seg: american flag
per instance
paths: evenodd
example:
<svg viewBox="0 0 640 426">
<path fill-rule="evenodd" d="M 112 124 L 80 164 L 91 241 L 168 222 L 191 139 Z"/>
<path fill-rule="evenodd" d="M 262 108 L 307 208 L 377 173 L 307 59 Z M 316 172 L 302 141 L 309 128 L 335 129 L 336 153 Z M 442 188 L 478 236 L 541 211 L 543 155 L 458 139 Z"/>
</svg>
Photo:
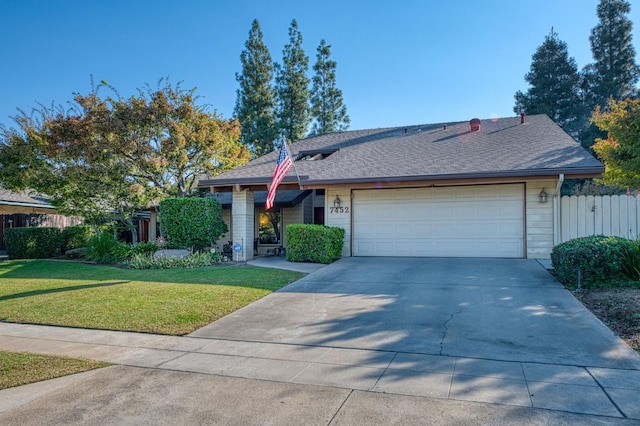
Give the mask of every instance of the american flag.
<svg viewBox="0 0 640 426">
<path fill-rule="evenodd" d="M 265 207 L 267 210 L 273 207 L 273 203 L 275 198 L 277 186 L 279 185 L 286 175 L 288 171 L 292 166 L 293 163 L 285 144 L 283 143 L 282 147 L 281 147 L 276 166 L 268 193 Z"/>
</svg>

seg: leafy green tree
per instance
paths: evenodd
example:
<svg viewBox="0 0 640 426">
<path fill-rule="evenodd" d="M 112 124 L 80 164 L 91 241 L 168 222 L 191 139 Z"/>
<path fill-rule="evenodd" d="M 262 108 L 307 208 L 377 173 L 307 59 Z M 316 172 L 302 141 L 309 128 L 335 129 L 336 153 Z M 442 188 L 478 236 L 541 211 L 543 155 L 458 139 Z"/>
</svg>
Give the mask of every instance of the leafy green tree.
<svg viewBox="0 0 640 426">
<path fill-rule="evenodd" d="M 599 129 L 607 133 L 607 139 L 599 138 L 593 148 L 600 158 L 605 163 L 606 169 L 602 179 L 606 185 L 617 185 L 628 188 L 640 188 L 640 100 L 636 99 L 616 100 L 610 99 L 606 109 L 597 107 L 591 119 Z"/>
<path fill-rule="evenodd" d="M 145 191 L 139 182 L 129 177 L 126 163 L 118 158 L 109 147 L 110 133 L 98 133 L 97 128 L 110 121 L 110 113 L 107 103 L 99 98 L 95 92 L 86 96 L 76 95 L 70 111 L 52 107 L 42 107 L 30 115 L 22 112 L 13 119 L 17 127 L 3 128 L 0 143 L 0 181 L 5 188 L 13 190 L 32 189 L 49 196 L 53 205 L 63 214 L 82 216 L 90 223 L 99 223 L 105 216 L 106 212 L 113 212 L 127 222 L 134 210 L 146 206 L 153 196 Z"/>
<path fill-rule="evenodd" d="M 312 80 L 313 84 L 311 92 L 311 115 L 314 120 L 312 128 L 312 134 L 323 134 L 331 132 L 343 131 L 348 129 L 350 121 L 346 108 L 343 101 L 342 91 L 336 87 L 336 71 L 337 63 L 330 59 L 331 52 L 330 51 L 331 46 L 323 39 L 317 49 L 317 62 L 313 67 L 315 74 Z"/>
<path fill-rule="evenodd" d="M 267 47 L 263 41 L 263 35 L 257 18 L 252 24 L 248 39 L 245 44 L 245 49 L 241 54 L 242 72 L 235 75 L 240 87 L 237 91 L 237 95 L 234 115 L 241 123 L 241 140 L 252 152 L 256 156 L 273 150 L 273 142 L 277 138 L 278 130 L 276 126 L 275 108 L 276 104 L 275 98 L 271 84 L 273 77 L 273 65 L 271 56 Z"/>
<path fill-rule="evenodd" d="M 635 95 L 635 86 L 640 76 L 640 69 L 635 61 L 635 51 L 632 41 L 632 21 L 626 16 L 630 11 L 630 3 L 625 0 L 600 0 L 597 10 L 598 24 L 593 28 L 589 39 L 593 56 L 595 62 L 587 66 L 583 72 L 585 80 L 584 86 L 587 91 L 585 95 L 587 103 L 590 109 L 598 105 L 604 108 L 610 96 L 615 100 L 620 100 Z"/>
<path fill-rule="evenodd" d="M 148 207 L 151 202 L 171 195 L 184 196 L 190 192 L 201 174 L 215 174 L 248 161 L 248 152 L 239 141 L 239 125 L 236 120 L 225 120 L 195 104 L 193 93 L 167 84 L 156 90 L 147 89 L 129 98 L 101 98 L 96 88 L 88 95 L 76 95 L 70 109 L 42 107 L 35 115 L 21 114 L 14 118 L 17 128 L 3 128 L 0 137 L 0 184 L 10 190 L 32 189 L 49 196 L 53 205 L 64 214 L 84 216 L 89 222 L 98 222 L 108 212 L 114 212 L 129 228 L 134 211 Z"/>
<path fill-rule="evenodd" d="M 196 104 L 195 89 L 184 90 L 178 85 L 174 88 L 168 83 L 154 90 L 148 87 L 128 99 L 109 99 L 113 119 L 106 131 L 111 132 L 111 148 L 128 166 L 131 177 L 155 188 L 163 197 L 174 195 L 183 197 L 191 193 L 197 185 L 198 178 L 204 174 L 215 175 L 244 163 L 248 160 L 248 151 L 239 143 L 240 127 L 237 120 L 226 120 Z"/>
<path fill-rule="evenodd" d="M 583 106 L 580 95 L 580 78 L 575 59 L 569 56 L 567 44 L 559 38 L 557 33 L 552 29 L 532 57 L 531 70 L 525 75 L 525 79 L 531 86 L 526 93 L 519 91 L 515 94 L 516 103 L 514 109 L 515 113 L 538 114 L 546 114 L 571 135 L 577 136 L 585 124 L 588 112 Z"/>
<path fill-rule="evenodd" d="M 275 63 L 276 81 L 276 88 L 278 103 L 277 112 L 278 126 L 280 131 L 290 142 L 294 142 L 304 137 L 306 133 L 310 122 L 309 91 L 309 80 L 306 75 L 308 68 L 308 58 L 302 48 L 302 35 L 294 18 L 289 29 L 289 42 L 284 47 L 282 65 Z"/>
</svg>

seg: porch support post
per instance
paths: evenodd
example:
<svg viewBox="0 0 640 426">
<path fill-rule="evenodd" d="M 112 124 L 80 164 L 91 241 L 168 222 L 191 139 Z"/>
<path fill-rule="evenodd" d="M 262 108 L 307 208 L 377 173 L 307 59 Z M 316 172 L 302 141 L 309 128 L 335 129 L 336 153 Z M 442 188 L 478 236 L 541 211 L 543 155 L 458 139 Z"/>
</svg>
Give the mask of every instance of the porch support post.
<svg viewBox="0 0 640 426">
<path fill-rule="evenodd" d="M 232 199 L 232 228 L 233 244 L 235 248 L 239 244 L 242 250 L 233 252 L 233 259 L 236 261 L 245 261 L 253 259 L 254 255 L 254 228 L 255 220 L 254 195 L 252 191 L 247 190 L 239 191 L 234 188 Z"/>
<path fill-rule="evenodd" d="M 156 234 L 157 224 L 157 215 L 156 211 L 153 207 L 152 209 L 150 209 L 149 225 L 149 229 L 148 236 L 149 242 L 155 242 L 157 238 L 157 232 Z"/>
</svg>

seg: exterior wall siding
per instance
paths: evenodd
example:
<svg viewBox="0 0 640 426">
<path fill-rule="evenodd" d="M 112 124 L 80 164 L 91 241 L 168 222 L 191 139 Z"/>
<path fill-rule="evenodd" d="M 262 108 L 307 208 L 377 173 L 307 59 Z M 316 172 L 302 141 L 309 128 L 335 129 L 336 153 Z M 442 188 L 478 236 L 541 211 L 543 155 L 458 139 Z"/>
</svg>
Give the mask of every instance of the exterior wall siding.
<svg viewBox="0 0 640 426">
<path fill-rule="evenodd" d="M 539 259 L 548 259 L 553 248 L 554 244 L 554 209 L 553 194 L 557 184 L 557 180 L 536 180 L 534 181 L 528 181 L 525 186 L 525 224 L 526 258 Z M 548 195 L 548 200 L 545 204 L 540 202 L 539 195 L 543 188 Z"/>
<path fill-rule="evenodd" d="M 305 215 L 304 202 L 303 202 L 294 207 L 282 209 L 283 243 L 284 247 L 287 248 L 287 238 L 286 229 L 287 225 L 292 224 L 300 224 L 305 223 Z"/>
<path fill-rule="evenodd" d="M 352 216 L 351 189 L 332 189 L 325 192 L 325 224 L 328 226 L 336 226 L 345 229 L 345 237 L 342 254 L 343 257 L 351 257 L 351 251 Z M 340 198 L 342 210 L 338 211 L 332 210 L 334 206 L 334 201 L 337 195 Z"/>
</svg>

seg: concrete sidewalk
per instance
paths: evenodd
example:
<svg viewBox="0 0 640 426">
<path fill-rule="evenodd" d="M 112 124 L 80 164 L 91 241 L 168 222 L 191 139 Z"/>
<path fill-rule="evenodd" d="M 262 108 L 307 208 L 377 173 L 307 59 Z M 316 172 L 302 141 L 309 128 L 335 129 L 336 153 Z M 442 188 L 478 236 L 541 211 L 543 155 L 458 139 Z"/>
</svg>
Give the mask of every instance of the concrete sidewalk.
<svg viewBox="0 0 640 426">
<path fill-rule="evenodd" d="M 329 424 L 382 424 L 394 421 L 410 424 L 439 423 L 477 424 L 487 422 L 494 424 L 530 423 L 617 424 L 625 418 L 639 420 L 640 371 L 510 362 L 442 356 L 187 337 L 179 337 L 3 323 L 0 327 L 0 349 L 87 358 L 115 363 L 120 366 L 18 388 L 0 391 L 0 424 L 82 424 L 109 421 L 104 424 L 145 423 L 169 424 L 185 420 L 191 410 L 211 410 L 202 400 L 221 398 L 221 392 L 230 405 L 225 416 L 235 416 L 236 424 Z M 186 404 L 192 400 L 204 405 L 184 411 L 177 407 L 162 420 L 152 408 L 175 403 L 174 397 Z M 128 407 L 125 411 L 146 412 L 144 416 L 123 417 L 117 406 L 107 406 L 106 392 Z M 263 408 L 244 415 L 233 410 L 248 398 Z M 234 393 L 224 393 L 230 385 L 242 398 L 232 403 Z M 223 421 L 216 417 L 219 423 L 234 423 L 230 417 Z M 260 417 L 271 412 L 271 420 Z M 73 422 L 78 410 L 83 414 Z M 437 406 L 440 414 L 432 416 Z"/>
</svg>

